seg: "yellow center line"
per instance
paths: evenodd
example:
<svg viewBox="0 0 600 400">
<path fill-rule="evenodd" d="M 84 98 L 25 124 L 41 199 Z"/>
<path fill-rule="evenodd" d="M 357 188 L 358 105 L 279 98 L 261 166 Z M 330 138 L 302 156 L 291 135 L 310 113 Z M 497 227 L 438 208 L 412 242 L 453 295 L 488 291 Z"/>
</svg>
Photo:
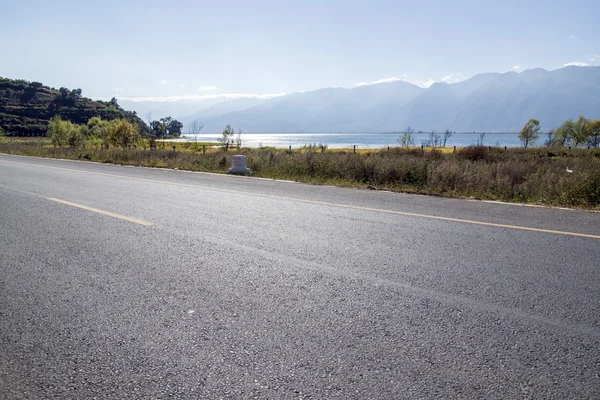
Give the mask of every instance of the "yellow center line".
<svg viewBox="0 0 600 400">
<path fill-rule="evenodd" d="M 87 171 L 76 169 L 35 164 L 12 161 L 0 160 L 0 162 L 10 163 L 44 168 L 61 170 L 110 177 L 139 181 L 172 185 L 176 186 L 210 190 L 234 194 L 239 194 L 258 197 L 276 199 L 341 208 L 352 209 L 406 216 L 461 223 L 510 229 L 562 235 L 581 237 L 596 239 L 600 239 L 600 235 L 589 234 L 565 231 L 537 228 L 515 225 L 502 224 L 472 220 L 432 215 L 399 211 L 336 203 L 318 201 L 281 196 L 256 193 L 198 185 L 187 184 L 153 179 L 141 178 L 115 174 Z"/>
<path fill-rule="evenodd" d="M 47 198 L 47 200 L 67 205 L 89 211 L 108 216 L 116 218 L 145 226 L 151 226 L 152 223 L 141 220 L 136 219 L 129 217 L 106 211 L 74 203 L 67 201 L 54 198 Z"/>
</svg>

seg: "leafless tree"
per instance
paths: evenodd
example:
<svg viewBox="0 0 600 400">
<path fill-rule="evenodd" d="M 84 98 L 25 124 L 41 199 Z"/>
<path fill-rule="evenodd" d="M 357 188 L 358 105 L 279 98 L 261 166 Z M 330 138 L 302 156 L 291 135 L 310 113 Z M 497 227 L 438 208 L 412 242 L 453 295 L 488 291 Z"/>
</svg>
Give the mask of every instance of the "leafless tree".
<svg viewBox="0 0 600 400">
<path fill-rule="evenodd" d="M 452 135 L 454 133 L 452 132 L 447 128 L 446 128 L 443 134 L 443 147 L 446 147 L 447 141 Z"/>
<path fill-rule="evenodd" d="M 195 120 L 191 122 L 190 127 L 188 131 L 188 133 L 194 136 L 195 144 L 196 149 L 197 147 L 198 140 L 198 136 L 203 129 L 203 125 L 197 120 Z"/>
</svg>

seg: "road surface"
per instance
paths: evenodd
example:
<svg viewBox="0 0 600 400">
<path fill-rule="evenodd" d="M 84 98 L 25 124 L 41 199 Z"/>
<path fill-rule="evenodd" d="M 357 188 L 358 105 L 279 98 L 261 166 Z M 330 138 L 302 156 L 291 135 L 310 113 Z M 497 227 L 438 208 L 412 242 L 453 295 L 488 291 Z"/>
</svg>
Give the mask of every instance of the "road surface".
<svg viewBox="0 0 600 400">
<path fill-rule="evenodd" d="M 442 398 L 600 398 L 600 214 L 304 184 L 230 176 L 0 155 L 0 399 L 72 398 L 178 398 L 359 399 Z"/>
</svg>

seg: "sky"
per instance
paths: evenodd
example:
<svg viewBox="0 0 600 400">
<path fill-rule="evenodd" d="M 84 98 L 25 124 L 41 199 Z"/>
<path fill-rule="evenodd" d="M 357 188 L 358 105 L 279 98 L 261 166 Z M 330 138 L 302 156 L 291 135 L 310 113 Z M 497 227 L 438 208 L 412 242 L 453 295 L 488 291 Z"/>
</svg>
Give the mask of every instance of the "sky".
<svg viewBox="0 0 600 400">
<path fill-rule="evenodd" d="M 85 97 L 154 101 L 249 97 L 266 97 L 327 87 L 351 87 L 401 79 L 425 87 L 437 81 L 456 82 L 484 72 L 520 71 L 532 68 L 558 69 L 565 65 L 600 65 L 600 24 L 595 23 L 600 11 L 600 1 L 459 0 L 445 1 L 352 1 L 284 1 L 118 0 L 87 1 L 73 0 L 8 0 L 0 3 L 0 76 L 41 82 L 54 87 L 82 88 Z"/>
</svg>

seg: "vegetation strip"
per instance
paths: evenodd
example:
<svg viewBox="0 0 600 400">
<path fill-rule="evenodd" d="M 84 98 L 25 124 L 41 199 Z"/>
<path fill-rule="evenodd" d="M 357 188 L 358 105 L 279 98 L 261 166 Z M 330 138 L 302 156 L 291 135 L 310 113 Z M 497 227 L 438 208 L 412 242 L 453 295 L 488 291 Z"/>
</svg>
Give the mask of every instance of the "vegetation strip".
<svg viewBox="0 0 600 400">
<path fill-rule="evenodd" d="M 145 182 L 165 184 L 209 190 L 227 193 L 246 195 L 265 198 L 276 199 L 319 205 L 386 213 L 413 217 L 424 218 L 454 222 L 502 228 L 572 236 L 596 239 L 600 239 L 600 235 L 554 230 L 496 223 L 431 215 L 382 209 L 350 205 L 346 204 L 316 201 L 283 196 L 279 196 L 226 189 L 216 188 L 205 186 L 179 183 L 152 179 L 133 177 L 125 175 L 113 174 L 87 171 L 76 169 L 18 162 L 0 160 L 0 162 L 4 162 L 44 168 L 63 170 L 88 174 L 120 178 Z"/>
<path fill-rule="evenodd" d="M 152 226 L 152 223 L 145 221 L 129 217 L 114 213 L 74 203 L 67 201 L 54 198 L 47 198 L 47 200 L 67 205 L 89 211 L 108 216 L 123 220 L 145 226 Z"/>
</svg>

